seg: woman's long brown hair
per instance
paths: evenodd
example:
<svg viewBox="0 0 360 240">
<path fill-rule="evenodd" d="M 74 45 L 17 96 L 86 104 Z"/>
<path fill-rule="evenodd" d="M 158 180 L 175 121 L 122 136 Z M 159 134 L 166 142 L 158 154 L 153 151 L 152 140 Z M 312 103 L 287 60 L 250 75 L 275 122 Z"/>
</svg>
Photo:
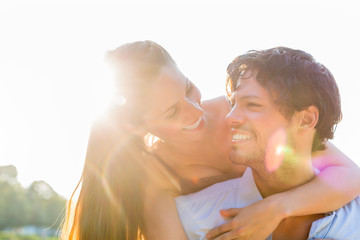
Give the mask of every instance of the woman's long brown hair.
<svg viewBox="0 0 360 240">
<path fill-rule="evenodd" d="M 124 45 L 108 53 L 107 59 L 112 64 L 115 71 L 115 84 L 117 93 L 126 99 L 124 106 L 115 106 L 108 117 L 94 124 L 90 135 L 85 163 L 80 183 L 75 191 L 79 191 L 79 195 L 77 200 L 72 196 L 69 202 L 62 232 L 62 239 L 77 240 L 98 240 L 102 239 L 111 240 L 119 239 L 130 240 L 139 240 L 144 239 L 144 187 L 147 180 L 143 164 L 144 141 L 137 135 L 126 131 L 125 124 L 130 123 L 136 127 L 140 126 L 142 109 L 146 96 L 146 88 L 163 66 L 175 66 L 175 63 L 165 49 L 150 40 L 142 42 L 136 42 Z"/>
<path fill-rule="evenodd" d="M 114 127 L 109 127 L 110 123 L 106 122 L 94 126 L 90 137 L 84 170 L 82 175 L 80 192 L 74 210 L 71 205 L 74 200 L 74 195 L 69 202 L 68 211 L 62 238 L 71 240 L 84 239 L 96 240 L 105 239 L 113 240 L 111 239 L 138 240 L 143 239 L 144 220 L 143 213 L 144 187 L 145 175 L 141 166 L 141 144 L 136 137 L 130 134 L 119 133 L 118 129 Z"/>
</svg>

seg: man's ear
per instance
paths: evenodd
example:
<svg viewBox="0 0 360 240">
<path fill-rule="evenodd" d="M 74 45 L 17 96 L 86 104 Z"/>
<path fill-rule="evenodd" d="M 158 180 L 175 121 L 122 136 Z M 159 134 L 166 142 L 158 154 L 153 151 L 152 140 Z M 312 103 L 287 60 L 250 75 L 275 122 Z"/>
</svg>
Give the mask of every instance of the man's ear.
<svg viewBox="0 0 360 240">
<path fill-rule="evenodd" d="M 312 105 L 313 106 L 310 106 L 306 109 L 299 112 L 299 127 L 302 128 L 315 128 L 316 124 L 317 126 L 319 116 L 319 112 L 318 108 Z"/>
</svg>

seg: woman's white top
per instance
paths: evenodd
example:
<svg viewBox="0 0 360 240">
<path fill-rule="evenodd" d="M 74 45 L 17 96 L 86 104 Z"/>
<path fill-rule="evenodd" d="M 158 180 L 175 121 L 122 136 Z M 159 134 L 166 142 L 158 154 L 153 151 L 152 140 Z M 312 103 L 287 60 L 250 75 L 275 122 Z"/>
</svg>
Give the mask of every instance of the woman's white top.
<svg viewBox="0 0 360 240">
<path fill-rule="evenodd" d="M 205 236 L 207 232 L 213 228 L 225 223 L 226 221 L 220 214 L 220 209 L 237 208 L 242 208 L 262 199 L 262 197 L 258 190 L 254 181 L 251 169 L 247 168 L 243 176 L 239 178 L 234 179 L 215 184 L 198 192 L 187 195 L 176 197 L 175 199 L 179 216 L 184 227 L 186 233 L 189 240 L 195 240 L 206 239 Z"/>
</svg>

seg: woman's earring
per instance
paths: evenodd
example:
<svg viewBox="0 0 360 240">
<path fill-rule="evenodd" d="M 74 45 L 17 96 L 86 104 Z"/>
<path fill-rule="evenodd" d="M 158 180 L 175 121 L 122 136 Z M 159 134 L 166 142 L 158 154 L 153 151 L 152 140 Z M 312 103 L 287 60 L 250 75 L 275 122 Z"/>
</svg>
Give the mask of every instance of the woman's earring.
<svg viewBox="0 0 360 240">
<path fill-rule="evenodd" d="M 144 143 L 147 148 L 149 151 L 153 150 L 157 142 L 162 141 L 161 139 L 151 133 L 148 132 L 144 137 Z"/>
</svg>

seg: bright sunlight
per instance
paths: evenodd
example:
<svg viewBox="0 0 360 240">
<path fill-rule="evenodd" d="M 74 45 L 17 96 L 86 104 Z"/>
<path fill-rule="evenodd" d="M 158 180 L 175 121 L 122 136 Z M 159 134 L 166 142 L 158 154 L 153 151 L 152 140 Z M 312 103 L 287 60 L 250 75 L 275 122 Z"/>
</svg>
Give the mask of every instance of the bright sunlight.
<svg viewBox="0 0 360 240">
<path fill-rule="evenodd" d="M 358 56 L 360 55 L 359 36 L 355 31 L 360 28 L 360 18 L 353 5 L 336 3 L 329 1 L 303 1 L 298 4 L 292 4 L 287 1 L 275 1 L 270 4 L 266 1 L 232 1 L 221 3 L 214 1 L 200 1 L 194 5 L 183 1 L 173 4 L 162 2 L 151 3 L 139 1 L 123 3 L 92 1 L 54 1 L 52 5 L 47 1 L 34 1 L 4 1 L 0 3 L 0 25 L 2 34 L 0 49 L 0 107 L 2 111 L 0 121 L 0 165 L 14 164 L 18 171 L 18 179 L 25 188 L 34 180 L 44 180 L 63 196 L 69 198 L 80 177 L 84 162 L 90 125 L 93 119 L 104 111 L 113 94 L 111 76 L 104 61 L 104 53 L 126 42 L 149 39 L 157 42 L 166 48 L 174 58 L 182 72 L 200 88 L 204 100 L 225 94 L 226 67 L 234 57 L 248 50 L 268 48 L 282 45 L 307 51 L 331 70 L 337 80 L 341 92 L 344 120 L 339 124 L 333 143 L 358 164 L 360 159 L 356 138 L 360 133 L 358 111 L 353 109 L 360 100 L 358 92 Z M 275 169 L 279 162 L 270 162 L 268 168 Z M 120 104 L 125 100 L 119 97 Z"/>
</svg>

